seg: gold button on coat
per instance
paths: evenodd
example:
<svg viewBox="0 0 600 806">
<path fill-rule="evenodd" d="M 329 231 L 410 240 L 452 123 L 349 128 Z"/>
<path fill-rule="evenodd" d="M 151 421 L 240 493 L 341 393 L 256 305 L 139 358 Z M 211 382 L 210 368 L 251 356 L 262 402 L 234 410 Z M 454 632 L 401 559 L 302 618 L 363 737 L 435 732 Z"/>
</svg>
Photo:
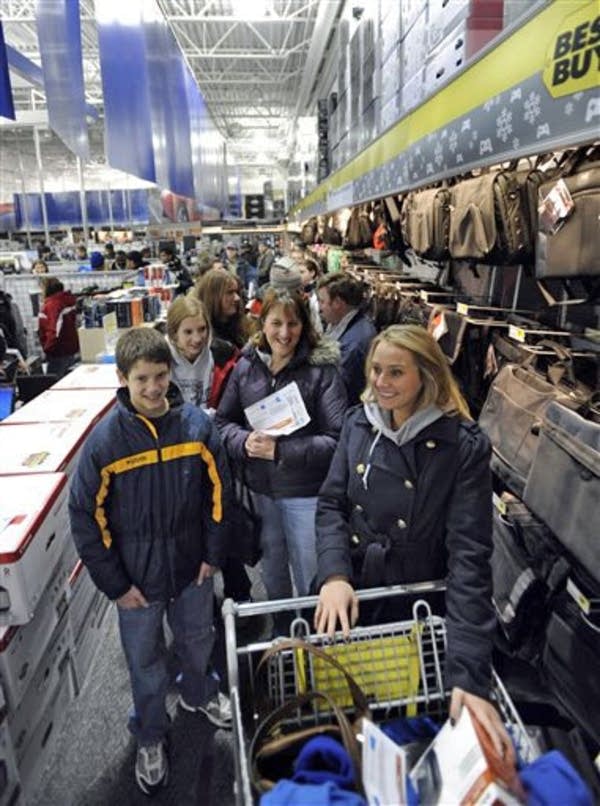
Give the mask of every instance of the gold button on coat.
<svg viewBox="0 0 600 806">
<path fill-rule="evenodd" d="M 436 447 L 436 442 L 433 440 L 427 440 L 426 445 L 427 448 L 432 449 Z"/>
<path fill-rule="evenodd" d="M 365 470 L 365 465 L 361 463 L 356 466 L 356 472 L 360 475 L 364 474 Z"/>
<path fill-rule="evenodd" d="M 397 525 L 400 529 L 404 529 L 407 528 L 407 524 L 405 520 L 401 518 L 397 520 Z"/>
<path fill-rule="evenodd" d="M 360 543 L 360 539 L 358 535 L 354 534 L 353 534 L 351 538 L 351 541 L 353 545 L 357 545 Z"/>
<path fill-rule="evenodd" d="M 408 479 L 407 478 L 404 482 L 404 486 L 408 489 L 413 489 L 414 486 L 412 482 Z"/>
<path fill-rule="evenodd" d="M 363 507 L 359 504 L 355 505 L 355 510 L 359 512 L 361 512 L 363 511 Z"/>
</svg>

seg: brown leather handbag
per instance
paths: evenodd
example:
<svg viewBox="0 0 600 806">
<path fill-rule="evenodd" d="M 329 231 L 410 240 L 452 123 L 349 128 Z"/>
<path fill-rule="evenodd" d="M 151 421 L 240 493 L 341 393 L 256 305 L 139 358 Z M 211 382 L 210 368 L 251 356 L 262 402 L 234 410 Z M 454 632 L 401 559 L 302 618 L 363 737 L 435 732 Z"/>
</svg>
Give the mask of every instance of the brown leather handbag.
<svg viewBox="0 0 600 806">
<path fill-rule="evenodd" d="M 532 252 L 532 238 L 529 226 L 529 217 L 518 176 L 514 169 L 486 172 L 476 177 L 462 181 L 451 188 L 450 226 L 449 233 L 449 249 L 451 256 L 457 259 L 468 259 L 497 264 L 519 264 L 528 259 Z"/>
<path fill-rule="evenodd" d="M 272 711 L 265 717 L 257 729 L 251 742 L 249 753 L 251 782 L 257 792 L 263 793 L 273 788 L 279 779 L 292 777 L 293 763 L 303 745 L 313 737 L 327 735 L 338 739 L 344 746 L 352 762 L 357 791 L 362 792 L 361 749 L 356 736 L 358 725 L 355 730 L 346 714 L 329 695 L 321 691 L 307 691 L 294 697 Z M 354 707 L 355 723 L 365 716 L 370 718 L 370 711 L 366 696 L 354 679 L 336 659 L 316 646 L 300 639 L 290 639 L 279 642 L 266 651 L 257 668 L 257 675 L 271 658 L 281 653 L 293 651 L 315 656 L 339 671 L 347 683 Z M 311 716 L 317 708 L 319 712 L 329 711 L 330 721 L 325 723 L 322 717 L 318 723 L 289 729 L 290 719 L 298 720 L 298 714 L 309 707 Z"/>
<path fill-rule="evenodd" d="M 450 190 L 445 186 L 410 192 L 403 203 L 401 217 L 401 228 L 404 239 L 413 249 L 416 253 L 427 259 L 436 260 L 446 260 L 449 254 L 450 208 Z"/>
<path fill-rule="evenodd" d="M 585 276 L 600 276 L 600 250 L 598 246 L 600 239 L 600 148 L 590 151 L 582 150 L 572 160 L 568 160 L 561 174 L 561 178 L 566 184 L 574 203 L 573 211 L 558 231 L 552 234 L 538 231 L 535 272 L 537 278 Z M 551 180 L 540 185 L 539 192 L 540 200 L 545 198 L 556 183 L 557 176 Z"/>
</svg>

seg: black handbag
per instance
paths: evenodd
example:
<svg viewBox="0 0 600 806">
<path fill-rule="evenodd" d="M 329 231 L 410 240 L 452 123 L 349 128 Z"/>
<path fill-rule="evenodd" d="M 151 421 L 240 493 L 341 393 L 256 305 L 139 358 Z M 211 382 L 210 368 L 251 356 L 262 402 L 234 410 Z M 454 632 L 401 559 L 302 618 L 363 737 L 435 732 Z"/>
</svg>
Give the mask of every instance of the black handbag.
<svg viewBox="0 0 600 806">
<path fill-rule="evenodd" d="M 247 565 L 255 566 L 262 556 L 261 543 L 262 518 L 256 509 L 252 493 L 245 482 L 244 478 L 236 475 L 234 479 L 234 486 L 235 508 L 232 519 L 233 523 L 232 547 L 231 554 L 239 559 Z"/>
</svg>

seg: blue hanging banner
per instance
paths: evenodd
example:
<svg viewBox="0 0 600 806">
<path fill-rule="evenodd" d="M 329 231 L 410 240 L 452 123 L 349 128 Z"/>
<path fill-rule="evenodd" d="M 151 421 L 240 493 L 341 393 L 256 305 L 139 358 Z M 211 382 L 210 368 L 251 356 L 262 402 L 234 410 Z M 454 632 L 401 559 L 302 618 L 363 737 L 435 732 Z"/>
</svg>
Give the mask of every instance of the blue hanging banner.
<svg viewBox="0 0 600 806">
<path fill-rule="evenodd" d="M 126 0 L 117 7 L 114 0 L 95 0 L 95 4 L 104 102 L 105 126 L 105 144 L 107 161 L 110 166 L 152 182 L 156 181 L 153 147 L 153 139 L 144 32 L 142 24 L 145 1 L 141 0 Z"/>
<path fill-rule="evenodd" d="M 12 90 L 9 72 L 7 53 L 5 43 L 2 23 L 0 19 L 0 116 L 14 120 L 16 119 L 12 94 Z"/>
<path fill-rule="evenodd" d="M 79 0 L 37 0 L 36 22 L 50 126 L 70 150 L 86 162 L 89 158 L 89 145 L 86 118 L 86 105 L 83 73 Z"/>
<path fill-rule="evenodd" d="M 194 77 L 186 64 L 184 72 L 189 114 L 191 160 L 194 186 L 194 196 L 197 201 L 204 202 L 205 187 L 204 183 L 205 177 L 203 147 L 203 127 L 205 123 L 206 112 L 203 99 Z"/>
<path fill-rule="evenodd" d="M 190 140 L 190 121 L 185 76 L 187 66 L 177 42 L 164 17 L 156 5 L 147 4 L 143 22 L 145 38 L 155 164 L 157 185 L 189 198 L 194 196 L 194 181 Z"/>
</svg>

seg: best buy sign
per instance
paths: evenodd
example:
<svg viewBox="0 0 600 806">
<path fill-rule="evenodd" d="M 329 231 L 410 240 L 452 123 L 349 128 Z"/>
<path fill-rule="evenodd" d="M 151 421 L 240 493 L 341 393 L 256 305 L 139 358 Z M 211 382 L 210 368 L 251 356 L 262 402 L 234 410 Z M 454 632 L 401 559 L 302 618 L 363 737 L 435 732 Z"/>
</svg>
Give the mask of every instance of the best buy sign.
<svg viewBox="0 0 600 806">
<path fill-rule="evenodd" d="M 544 82 L 551 95 L 556 98 L 600 86 L 600 5 L 598 0 L 594 0 L 582 8 L 565 17 L 555 35 L 548 51 L 543 77 Z"/>
</svg>

